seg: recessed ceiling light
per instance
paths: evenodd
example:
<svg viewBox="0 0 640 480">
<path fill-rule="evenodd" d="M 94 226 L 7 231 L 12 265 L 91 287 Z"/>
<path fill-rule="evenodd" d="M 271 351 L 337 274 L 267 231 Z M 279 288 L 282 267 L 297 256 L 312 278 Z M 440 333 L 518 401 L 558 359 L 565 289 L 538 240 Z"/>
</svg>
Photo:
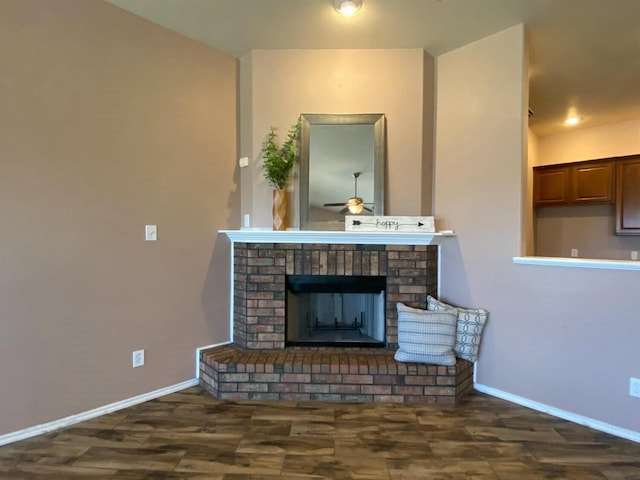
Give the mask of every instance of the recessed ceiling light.
<svg viewBox="0 0 640 480">
<path fill-rule="evenodd" d="M 334 9 L 339 13 L 344 16 L 351 16 L 361 9 L 362 5 L 362 0 L 334 0 Z"/>
<path fill-rule="evenodd" d="M 576 116 L 571 116 L 567 118 L 564 123 L 569 126 L 577 125 L 580 121 L 580 118 Z"/>
</svg>

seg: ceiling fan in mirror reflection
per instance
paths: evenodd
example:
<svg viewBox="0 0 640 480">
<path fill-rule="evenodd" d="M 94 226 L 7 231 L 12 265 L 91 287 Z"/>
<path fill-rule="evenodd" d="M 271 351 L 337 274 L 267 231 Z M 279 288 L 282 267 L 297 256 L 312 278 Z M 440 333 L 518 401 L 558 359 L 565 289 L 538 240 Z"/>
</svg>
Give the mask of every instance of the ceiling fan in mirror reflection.
<svg viewBox="0 0 640 480">
<path fill-rule="evenodd" d="M 346 200 L 346 202 L 324 203 L 323 207 L 343 207 L 339 213 L 342 214 L 350 213 L 354 215 L 360 215 L 363 211 L 373 213 L 373 210 L 365 205 L 373 205 L 373 203 L 365 203 L 363 199 L 358 196 L 357 187 L 358 179 L 362 172 L 353 172 L 354 184 L 354 195 Z"/>
</svg>

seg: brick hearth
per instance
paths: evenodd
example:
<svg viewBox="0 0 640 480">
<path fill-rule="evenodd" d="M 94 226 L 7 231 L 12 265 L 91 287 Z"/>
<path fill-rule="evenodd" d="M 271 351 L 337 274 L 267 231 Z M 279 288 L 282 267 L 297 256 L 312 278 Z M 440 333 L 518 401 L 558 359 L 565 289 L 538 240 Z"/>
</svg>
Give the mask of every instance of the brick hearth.
<svg viewBox="0 0 640 480">
<path fill-rule="evenodd" d="M 218 399 L 237 400 L 324 401 L 353 402 L 375 402 L 437 404 L 455 404 L 472 390 L 473 363 L 458 358 L 456 365 L 451 367 L 395 362 L 391 351 L 377 348 L 343 348 L 293 347 L 282 350 L 248 350 L 229 345 L 202 352 L 200 371 L 201 385 Z"/>
</svg>

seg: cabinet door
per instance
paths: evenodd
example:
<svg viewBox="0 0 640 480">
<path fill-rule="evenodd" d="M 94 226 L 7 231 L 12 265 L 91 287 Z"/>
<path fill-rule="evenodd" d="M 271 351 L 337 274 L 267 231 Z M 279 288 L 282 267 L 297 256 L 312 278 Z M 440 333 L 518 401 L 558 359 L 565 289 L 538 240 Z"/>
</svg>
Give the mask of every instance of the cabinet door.
<svg viewBox="0 0 640 480">
<path fill-rule="evenodd" d="M 579 204 L 594 203 L 614 203 L 614 165 L 613 161 L 606 161 L 604 162 L 591 162 L 583 164 L 571 166 L 571 202 Z"/>
<path fill-rule="evenodd" d="M 534 196 L 533 200 L 534 206 L 555 205 L 567 204 L 569 201 L 569 167 L 565 166 L 561 167 L 540 167 L 534 169 Z"/>
<path fill-rule="evenodd" d="M 633 158 L 617 162 L 616 180 L 616 235 L 640 235 L 640 156 Z"/>
</svg>

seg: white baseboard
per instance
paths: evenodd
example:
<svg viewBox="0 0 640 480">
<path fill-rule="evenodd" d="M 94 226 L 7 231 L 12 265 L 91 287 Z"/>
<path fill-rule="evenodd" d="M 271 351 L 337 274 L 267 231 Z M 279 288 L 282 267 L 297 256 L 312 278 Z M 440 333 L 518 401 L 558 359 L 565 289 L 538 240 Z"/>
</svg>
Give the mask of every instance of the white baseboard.
<svg viewBox="0 0 640 480">
<path fill-rule="evenodd" d="M 233 343 L 231 340 L 223 342 L 209 345 L 197 348 L 196 350 L 195 363 L 195 378 L 198 379 L 200 378 L 200 367 L 199 369 L 200 357 L 201 351 L 208 349 L 226 345 Z"/>
<path fill-rule="evenodd" d="M 200 382 L 195 378 L 183 382 L 130 398 L 57 420 L 31 427 L 11 433 L 0 435 L 0 446 L 22 440 L 45 433 L 70 426 L 71 425 L 132 406 L 166 395 L 197 385 Z"/>
<path fill-rule="evenodd" d="M 198 348 L 196 356 L 196 378 L 140 395 L 57 420 L 6 434 L 0 436 L 0 446 L 29 438 L 69 426 L 87 420 L 132 406 L 197 385 L 199 381 L 199 358 L 201 350 L 233 343 L 229 341 Z M 640 443 L 640 432 L 629 430 L 554 407 L 490 387 L 480 384 L 475 384 L 474 389 L 480 392 L 578 424 L 622 438 Z"/>
<path fill-rule="evenodd" d="M 119 410 L 194 386 L 199 383 L 199 362 L 200 352 L 203 350 L 233 343 L 232 341 L 228 341 L 196 348 L 195 369 L 195 378 L 184 382 L 163 388 L 137 396 L 57 420 L 49 422 L 6 434 L 0 436 L 0 446 L 29 438 L 59 429 L 109 413 Z"/>
<path fill-rule="evenodd" d="M 541 403 L 487 386 L 475 383 L 474 387 L 477 391 L 538 411 L 578 424 L 619 437 L 640 443 L 640 432 L 629 430 L 597 420 L 570 412 Z"/>
</svg>

